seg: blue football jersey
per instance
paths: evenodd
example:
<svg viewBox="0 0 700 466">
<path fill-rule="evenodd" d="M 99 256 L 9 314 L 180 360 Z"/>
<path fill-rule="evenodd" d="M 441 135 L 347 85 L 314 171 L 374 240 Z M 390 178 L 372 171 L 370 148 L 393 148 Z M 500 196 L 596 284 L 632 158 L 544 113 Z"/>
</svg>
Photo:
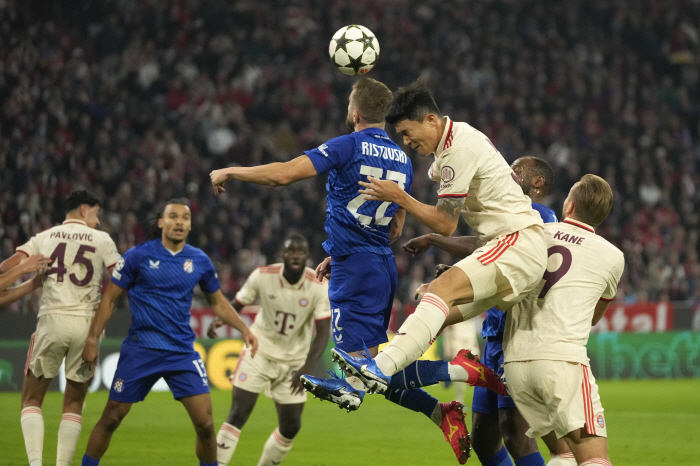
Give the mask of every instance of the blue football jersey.
<svg viewBox="0 0 700 466">
<path fill-rule="evenodd" d="M 358 181 L 367 181 L 368 176 L 397 182 L 410 195 L 413 178 L 413 171 L 411 161 L 402 150 L 389 138 L 384 130 L 377 128 L 368 128 L 358 132 L 332 139 L 315 149 L 305 151 L 319 174 L 329 173 L 326 186 L 327 192 L 327 203 L 325 227 L 329 239 L 323 243 L 325 251 L 332 256 L 343 256 L 359 252 L 369 252 L 382 255 L 391 254 L 388 238 L 391 220 L 399 208 L 395 203 L 364 200 L 365 195 L 358 192 L 362 188 Z"/>
<path fill-rule="evenodd" d="M 137 245 L 125 253 L 113 272 L 111 281 L 128 292 L 129 306 L 132 317 L 132 323 L 124 343 L 141 347 L 179 352 L 192 352 L 195 335 L 190 325 L 190 310 L 194 289 L 198 283 L 204 293 L 215 293 L 220 287 L 217 274 L 209 257 L 202 250 L 186 244 L 183 250 L 175 254 L 165 248 L 160 238 Z"/>
<path fill-rule="evenodd" d="M 503 334 L 505 328 L 506 318 L 506 313 L 494 308 L 488 310 L 482 327 L 482 337 L 484 338 L 497 336 Z M 543 205 L 532 202 L 532 208 L 539 213 L 544 223 L 554 223 L 558 222 L 558 218 L 553 210 Z"/>
</svg>

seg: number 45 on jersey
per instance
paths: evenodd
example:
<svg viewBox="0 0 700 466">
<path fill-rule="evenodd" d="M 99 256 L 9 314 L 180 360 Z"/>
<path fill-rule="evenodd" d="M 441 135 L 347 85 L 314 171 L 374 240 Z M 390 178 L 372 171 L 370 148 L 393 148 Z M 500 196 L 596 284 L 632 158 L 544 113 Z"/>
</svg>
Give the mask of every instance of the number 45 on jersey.
<svg viewBox="0 0 700 466">
<path fill-rule="evenodd" d="M 358 209 L 368 200 L 364 199 L 367 194 L 360 194 L 348 203 L 347 208 L 362 224 L 368 226 L 372 224 L 379 225 L 388 225 L 391 221 L 393 216 L 389 216 L 385 217 L 385 213 L 391 202 L 385 201 L 378 206 L 374 214 L 374 218 L 371 216 L 358 213 Z M 371 176 L 375 178 L 389 180 L 397 182 L 402 191 L 405 187 L 406 179 L 406 174 L 390 170 L 386 170 L 386 177 L 384 178 L 384 169 L 376 167 L 361 165 L 360 170 L 361 175 Z"/>
</svg>

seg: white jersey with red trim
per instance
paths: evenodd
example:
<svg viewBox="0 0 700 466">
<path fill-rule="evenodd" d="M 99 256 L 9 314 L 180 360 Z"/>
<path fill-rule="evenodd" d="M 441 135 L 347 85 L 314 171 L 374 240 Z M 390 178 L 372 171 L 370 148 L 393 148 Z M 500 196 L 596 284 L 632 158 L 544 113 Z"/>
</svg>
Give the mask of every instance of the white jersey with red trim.
<svg viewBox="0 0 700 466">
<path fill-rule="evenodd" d="M 545 234 L 548 250 L 548 266 L 540 284 L 527 297 L 508 312 L 504 336 L 504 348 L 505 362 L 524 361 L 544 359 L 569 361 L 589 365 L 586 348 L 595 308 L 599 300 L 613 300 L 624 268 L 624 254 L 601 236 L 596 235 L 593 228 L 581 222 L 567 218 L 561 223 L 545 224 Z"/>
<path fill-rule="evenodd" d="M 523 193 L 516 176 L 510 167 L 488 138 L 482 133 L 466 123 L 452 121 L 446 116 L 447 121 L 445 131 L 435 153 L 435 160 L 430 169 L 429 175 L 432 180 L 440 183 L 438 198 L 451 198 L 464 199 L 462 214 L 467 223 L 483 242 L 499 236 L 513 233 L 532 225 L 544 226 L 541 217 L 532 207 L 530 199 Z"/>
<path fill-rule="evenodd" d="M 331 313 L 328 295 L 328 281 L 318 282 L 312 269 L 308 268 L 298 283 L 290 284 L 283 276 L 283 263 L 260 267 L 251 273 L 244 285 L 238 292 L 235 299 L 239 304 L 246 305 L 252 304 L 256 299 L 260 298 L 260 309 L 250 329 L 259 340 L 259 352 L 271 359 L 287 362 L 304 360 L 308 353 L 312 338 L 314 322 L 318 320 L 330 319 Z"/>
<path fill-rule="evenodd" d="M 121 258 L 114 242 L 107 233 L 87 226 L 85 222 L 71 219 L 34 236 L 27 243 L 15 249 L 27 255 L 41 254 L 51 259 L 50 269 L 45 273 L 40 304 L 39 317 L 52 313 L 88 316 L 93 315 L 101 300 L 101 287 L 104 270 L 116 264 Z"/>
</svg>

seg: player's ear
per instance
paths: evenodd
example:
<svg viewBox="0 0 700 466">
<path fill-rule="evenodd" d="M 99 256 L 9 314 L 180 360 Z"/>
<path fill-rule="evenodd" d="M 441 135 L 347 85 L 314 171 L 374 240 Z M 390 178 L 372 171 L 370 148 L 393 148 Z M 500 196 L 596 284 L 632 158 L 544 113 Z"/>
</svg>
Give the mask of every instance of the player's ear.
<svg viewBox="0 0 700 466">
<path fill-rule="evenodd" d="M 540 188 L 545 184 L 545 180 L 544 176 L 540 175 L 539 175 L 535 177 L 534 178 L 532 184 L 534 188 Z"/>
<path fill-rule="evenodd" d="M 157 220 L 158 228 L 163 228 L 163 218 L 161 217 L 160 216 Z"/>
<path fill-rule="evenodd" d="M 89 207 L 87 204 L 81 204 L 79 208 L 80 217 L 84 219 L 87 218 Z"/>
</svg>

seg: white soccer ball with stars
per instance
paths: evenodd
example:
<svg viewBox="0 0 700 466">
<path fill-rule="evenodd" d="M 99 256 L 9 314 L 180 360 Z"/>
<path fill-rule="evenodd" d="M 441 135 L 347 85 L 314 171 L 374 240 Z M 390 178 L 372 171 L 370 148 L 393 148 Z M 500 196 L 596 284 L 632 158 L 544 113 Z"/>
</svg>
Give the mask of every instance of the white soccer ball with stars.
<svg viewBox="0 0 700 466">
<path fill-rule="evenodd" d="M 347 75 L 361 75 L 366 73 L 373 68 L 379 55 L 380 49 L 378 41 L 373 33 L 366 27 L 359 25 L 350 25 L 340 28 L 333 36 L 329 45 L 329 54 L 332 61 L 341 72 Z"/>
</svg>

